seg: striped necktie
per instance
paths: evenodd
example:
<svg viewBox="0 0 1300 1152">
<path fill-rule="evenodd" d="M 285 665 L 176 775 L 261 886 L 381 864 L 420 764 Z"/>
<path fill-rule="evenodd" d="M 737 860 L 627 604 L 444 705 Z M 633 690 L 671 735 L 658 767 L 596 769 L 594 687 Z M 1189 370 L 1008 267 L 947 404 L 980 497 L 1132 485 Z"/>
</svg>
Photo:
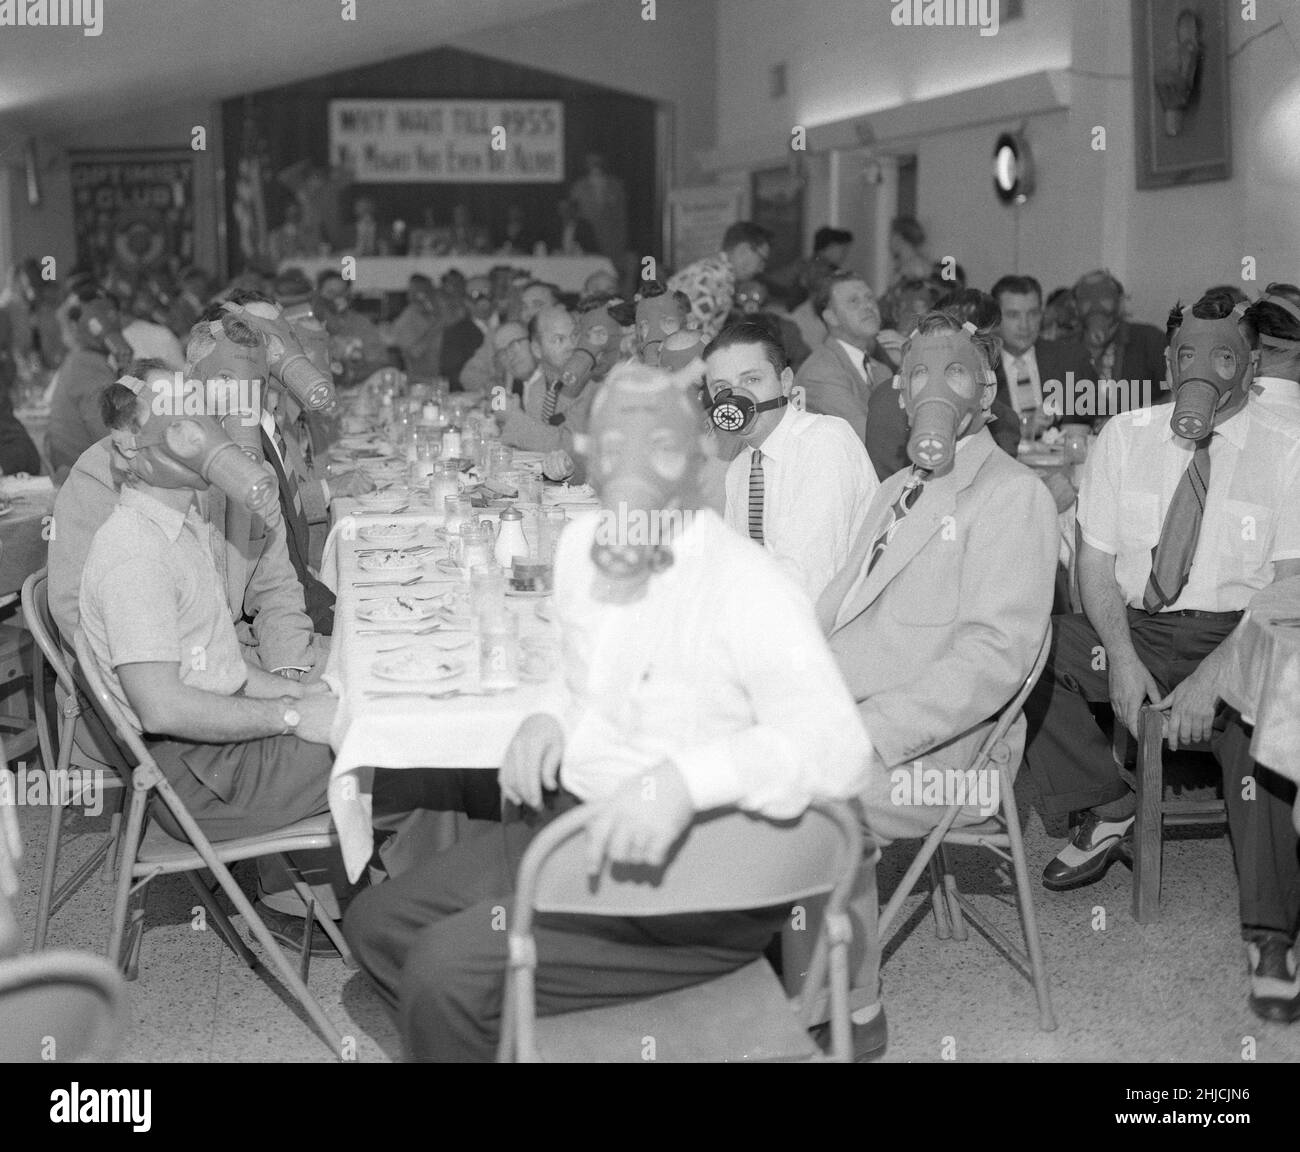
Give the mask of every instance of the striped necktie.
<svg viewBox="0 0 1300 1152">
<path fill-rule="evenodd" d="M 542 408 L 542 414 L 541 418 L 543 423 L 550 423 L 555 414 L 558 401 L 559 385 L 547 383 Z"/>
<path fill-rule="evenodd" d="M 752 449 L 749 479 L 748 531 L 750 538 L 760 544 L 764 543 L 763 523 L 764 503 L 764 476 L 761 450 Z"/>
<path fill-rule="evenodd" d="M 1166 514 L 1159 541 L 1152 551 L 1152 570 L 1143 596 L 1143 607 L 1150 614 L 1155 614 L 1178 599 L 1188 580 L 1203 518 L 1210 475 L 1210 444 L 1213 437 L 1212 433 L 1198 442 L 1191 462 L 1180 480 Z"/>
<path fill-rule="evenodd" d="M 918 499 L 924 486 L 923 474 L 914 468 L 911 476 L 890 508 L 890 516 L 885 528 L 878 535 L 873 543 L 867 572 L 868 576 L 876 565 L 894 536 L 901 521 L 914 506 Z"/>
<path fill-rule="evenodd" d="M 1033 378 L 1026 361 L 1023 357 L 1013 359 L 1013 365 L 1015 376 L 1012 387 L 1015 395 L 1017 412 L 1036 411 L 1039 406 L 1033 385 Z"/>
</svg>

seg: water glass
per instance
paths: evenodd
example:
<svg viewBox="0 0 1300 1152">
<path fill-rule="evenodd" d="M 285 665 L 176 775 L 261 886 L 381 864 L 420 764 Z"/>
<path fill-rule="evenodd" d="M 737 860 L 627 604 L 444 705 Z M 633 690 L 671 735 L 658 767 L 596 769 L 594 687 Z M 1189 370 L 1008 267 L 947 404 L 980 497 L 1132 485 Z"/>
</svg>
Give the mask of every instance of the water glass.
<svg viewBox="0 0 1300 1152">
<path fill-rule="evenodd" d="M 497 563 L 477 565 L 470 570 L 470 610 L 474 619 L 480 619 L 505 609 L 506 573 Z"/>
<path fill-rule="evenodd" d="M 486 691 L 516 688 L 519 683 L 519 653 L 518 622 L 513 613 L 503 606 L 500 611 L 493 611 L 477 620 L 479 643 L 480 685 Z"/>
<path fill-rule="evenodd" d="M 531 635 L 520 640 L 519 647 L 519 669 L 521 680 L 532 683 L 542 683 L 552 678 L 558 672 L 559 660 L 558 648 L 553 637 L 546 635 Z"/>
<path fill-rule="evenodd" d="M 1087 458 L 1089 426 L 1081 424 L 1071 424 L 1063 426 L 1065 461 L 1072 464 L 1082 464 Z"/>
<path fill-rule="evenodd" d="M 472 507 L 469 497 L 447 494 L 443 497 L 444 521 L 443 526 L 448 536 L 449 540 L 458 535 L 462 527 L 470 518 L 472 514 Z"/>
<path fill-rule="evenodd" d="M 496 441 L 488 445 L 486 456 L 486 474 L 488 478 L 497 478 L 510 471 L 513 460 L 513 448 Z"/>
<path fill-rule="evenodd" d="M 1037 412 L 1033 410 L 1021 411 L 1019 416 L 1020 428 L 1020 441 L 1021 451 L 1028 450 L 1034 443 L 1037 433 Z"/>
<path fill-rule="evenodd" d="M 526 470 L 515 472 L 517 493 L 517 504 L 524 505 L 540 505 L 542 497 L 542 479 L 540 475 L 534 472 Z"/>
<path fill-rule="evenodd" d="M 492 541 L 477 522 L 470 520 L 462 524 L 459 533 L 459 565 L 466 578 L 475 566 L 491 564 L 494 560 Z"/>
</svg>

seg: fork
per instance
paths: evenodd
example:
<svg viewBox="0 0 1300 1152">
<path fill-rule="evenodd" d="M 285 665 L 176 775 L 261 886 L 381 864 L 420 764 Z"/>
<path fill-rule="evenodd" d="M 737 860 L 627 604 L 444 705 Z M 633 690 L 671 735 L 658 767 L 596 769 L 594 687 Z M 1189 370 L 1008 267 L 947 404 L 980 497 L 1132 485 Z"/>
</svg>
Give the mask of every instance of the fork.
<svg viewBox="0 0 1300 1152">
<path fill-rule="evenodd" d="M 410 628 L 386 629 L 357 629 L 355 635 L 381 635 L 392 636 L 408 634 L 417 636 L 429 634 L 442 628 L 443 624 L 434 624 L 416 629 Z"/>
<path fill-rule="evenodd" d="M 353 588 L 365 588 L 385 586 L 393 586 L 404 587 L 413 585 L 421 582 L 424 577 L 417 575 L 408 579 L 399 581 L 387 580 L 354 582 Z"/>
<path fill-rule="evenodd" d="M 460 689 L 452 689 L 447 691 L 433 692 L 414 690 L 398 690 L 388 691 L 368 690 L 363 694 L 368 698 L 411 697 L 417 697 L 435 700 L 444 700 L 464 696 L 484 697 L 495 694 L 486 692 Z"/>
</svg>

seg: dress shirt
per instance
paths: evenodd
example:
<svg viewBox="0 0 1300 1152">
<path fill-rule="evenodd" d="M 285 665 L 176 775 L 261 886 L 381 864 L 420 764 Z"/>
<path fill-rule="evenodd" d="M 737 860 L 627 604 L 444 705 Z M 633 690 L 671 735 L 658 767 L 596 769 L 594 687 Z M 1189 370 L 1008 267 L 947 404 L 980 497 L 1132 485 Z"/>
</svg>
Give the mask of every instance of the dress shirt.
<svg viewBox="0 0 1300 1152">
<path fill-rule="evenodd" d="M 1255 378 L 1251 386 L 1252 394 L 1248 404 L 1262 405 L 1279 415 L 1295 420 L 1300 420 L 1300 383 L 1284 378 L 1261 376 Z"/>
<path fill-rule="evenodd" d="M 1014 355 L 1004 348 L 1002 354 L 1003 367 L 1012 408 L 1019 415 L 1022 410 L 1043 410 L 1043 398 L 1041 381 L 1034 348 L 1032 346 L 1021 355 Z M 1032 392 L 1032 402 L 1027 404 L 1016 381 L 1029 380 L 1029 387 Z"/>
<path fill-rule="evenodd" d="M 115 671 L 123 664 L 155 662 L 179 664 L 182 684 L 221 695 L 232 695 L 244 685 L 248 676 L 221 582 L 211 557 L 209 529 L 192 504 L 184 513 L 160 502 L 143 489 L 124 487 L 117 508 L 96 534 L 83 571 L 80 599 L 80 622 L 109 689 L 137 730 L 141 729 Z"/>
<path fill-rule="evenodd" d="M 605 798 L 634 777 L 669 759 L 680 771 L 697 812 L 731 805 L 775 819 L 794 818 L 815 798 L 849 798 L 864 789 L 871 743 L 807 600 L 753 543 L 738 536 L 710 509 L 697 510 L 672 544 L 673 565 L 650 579 L 642 599 L 617 606 L 594 599 L 591 589 L 597 573 L 590 554 L 601 514 L 589 512 L 570 525 L 560 537 L 555 568 L 555 610 L 563 641 L 563 668 L 570 699 L 562 722 L 566 738 L 561 776 L 565 788 L 584 801 Z"/>
<path fill-rule="evenodd" d="M 734 302 L 735 276 L 730 261 L 725 252 L 693 262 L 669 279 L 667 287 L 668 292 L 683 291 L 691 301 L 691 318 L 706 342 L 712 340 L 725 324 Z"/>
<path fill-rule="evenodd" d="M 865 365 L 866 353 L 863 349 L 857 347 L 842 339 L 836 338 L 850 360 L 856 367 L 864 383 L 872 385 L 872 381 Z"/>
<path fill-rule="evenodd" d="M 846 561 L 880 483 L 864 447 L 848 423 L 838 417 L 809 413 L 790 406 L 759 448 L 763 455 L 764 489 L 763 544 L 792 579 L 808 594 L 813 603 Z M 748 534 L 748 489 L 752 452 L 744 451 L 727 466 L 725 521 L 743 536 Z"/>
<path fill-rule="evenodd" d="M 1272 582 L 1275 561 L 1300 558 L 1300 424 L 1258 404 L 1252 403 L 1216 428 L 1210 448 L 1210 478 L 1203 518 L 1189 577 L 1181 595 L 1164 610 L 1237 611 L 1244 609 L 1255 593 Z M 1177 436 L 1170 427 L 1171 403 L 1119 414 L 1105 425 L 1082 470 L 1077 516 L 1083 538 L 1092 546 L 1116 557 L 1115 576 L 1126 604 L 1140 609 L 1151 568 L 1152 550 L 1159 541 L 1167 509 L 1195 451 L 1193 442 Z"/>
</svg>

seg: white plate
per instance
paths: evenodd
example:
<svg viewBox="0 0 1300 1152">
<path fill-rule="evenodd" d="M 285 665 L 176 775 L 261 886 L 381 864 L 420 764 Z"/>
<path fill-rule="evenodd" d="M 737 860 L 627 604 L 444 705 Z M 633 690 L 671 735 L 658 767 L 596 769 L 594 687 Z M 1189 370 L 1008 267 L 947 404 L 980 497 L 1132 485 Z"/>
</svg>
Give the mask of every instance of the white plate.
<svg viewBox="0 0 1300 1152">
<path fill-rule="evenodd" d="M 410 572 L 420 569 L 422 565 L 420 559 L 394 550 L 378 554 L 363 556 L 359 558 L 359 566 L 363 571 L 382 572 Z"/>
<path fill-rule="evenodd" d="M 522 591 L 513 589 L 507 584 L 505 591 L 506 597 L 511 597 L 525 599 L 535 599 L 539 600 L 551 596 L 552 590 L 532 591 Z"/>
<path fill-rule="evenodd" d="M 452 606 L 442 606 L 437 613 L 438 617 L 450 627 L 456 630 L 471 630 L 473 622 L 471 615 L 467 610 L 458 612 Z"/>
<path fill-rule="evenodd" d="M 408 652 L 403 655 L 397 655 L 378 660 L 371 666 L 372 673 L 381 679 L 406 683 L 424 683 L 446 679 L 461 675 L 465 669 L 465 661 L 447 657 L 434 657 L 426 653 Z"/>
<path fill-rule="evenodd" d="M 361 538 L 367 541 L 382 543 L 407 540 L 412 538 L 418 533 L 418 525 L 412 524 L 389 523 L 364 526 L 358 531 Z"/>
<path fill-rule="evenodd" d="M 455 573 L 463 576 L 464 570 L 459 564 L 445 557 L 435 561 L 435 565 L 439 570 L 450 573 Z"/>
<path fill-rule="evenodd" d="M 337 441 L 335 446 L 342 449 L 362 451 L 373 450 L 386 455 L 391 453 L 391 449 L 385 444 L 371 435 L 361 434 L 344 435 Z"/>
<path fill-rule="evenodd" d="M 371 601 L 359 604 L 357 610 L 358 619 L 370 623 L 405 623 L 427 620 L 438 614 L 442 606 L 440 600 L 414 600 L 399 596 Z"/>
</svg>

